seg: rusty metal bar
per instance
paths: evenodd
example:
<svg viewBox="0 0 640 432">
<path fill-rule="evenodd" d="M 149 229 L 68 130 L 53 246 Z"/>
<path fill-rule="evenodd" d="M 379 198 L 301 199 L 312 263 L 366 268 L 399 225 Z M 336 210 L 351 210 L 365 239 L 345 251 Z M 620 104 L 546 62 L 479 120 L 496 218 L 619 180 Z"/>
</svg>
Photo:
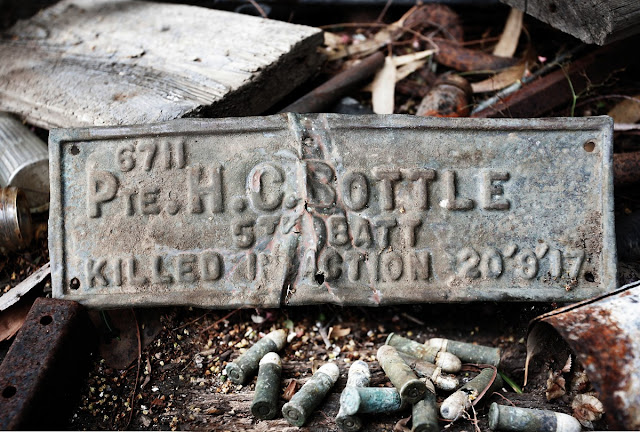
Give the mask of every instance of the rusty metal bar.
<svg viewBox="0 0 640 432">
<path fill-rule="evenodd" d="M 66 426 L 68 410 L 86 370 L 89 351 L 95 338 L 88 337 L 90 326 L 84 308 L 76 302 L 54 299 L 38 298 L 32 307 L 23 325 L 0 367 L 0 430 L 35 429 L 43 428 L 52 430 Z"/>
<path fill-rule="evenodd" d="M 621 186 L 633 184 L 640 181 L 640 152 L 630 152 L 626 153 L 613 154 L 614 168 L 614 186 Z"/>
<path fill-rule="evenodd" d="M 352 67 L 340 73 L 283 109 L 279 112 L 311 113 L 324 111 L 343 96 L 360 84 L 368 78 L 375 74 L 377 70 L 381 68 L 384 63 L 384 55 L 380 52 L 376 52 Z"/>
</svg>

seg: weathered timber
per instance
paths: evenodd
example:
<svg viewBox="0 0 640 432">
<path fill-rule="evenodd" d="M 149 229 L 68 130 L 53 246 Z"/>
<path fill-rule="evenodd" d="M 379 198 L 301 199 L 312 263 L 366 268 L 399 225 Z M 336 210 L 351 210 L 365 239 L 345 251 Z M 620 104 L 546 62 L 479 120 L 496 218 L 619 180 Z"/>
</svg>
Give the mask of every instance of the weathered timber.
<svg viewBox="0 0 640 432">
<path fill-rule="evenodd" d="M 635 0 L 594 0 L 582 1 L 542 0 L 499 0 L 535 17 L 559 30 L 572 35 L 586 43 L 602 45 L 636 34 L 640 32 L 640 3 Z"/>
<path fill-rule="evenodd" d="M 50 137 L 52 192 L 50 231 L 53 294 L 97 307 L 181 304 L 209 307 L 276 306 L 324 303 L 360 305 L 485 300 L 574 301 L 607 292 L 615 286 L 615 244 L 612 215 L 611 119 L 605 117 L 532 120 L 422 118 L 414 116 L 285 115 L 267 117 L 209 120 L 181 120 L 155 125 L 51 131 Z"/>
<path fill-rule="evenodd" d="M 47 128 L 100 125 L 152 123 L 187 116 L 227 116 L 260 114 L 309 77 L 323 59 L 315 51 L 324 39 L 319 29 L 191 6 L 124 0 L 64 0 L 28 20 L 18 22 L 0 40 L 0 109 L 17 113 L 33 124 Z"/>
</svg>

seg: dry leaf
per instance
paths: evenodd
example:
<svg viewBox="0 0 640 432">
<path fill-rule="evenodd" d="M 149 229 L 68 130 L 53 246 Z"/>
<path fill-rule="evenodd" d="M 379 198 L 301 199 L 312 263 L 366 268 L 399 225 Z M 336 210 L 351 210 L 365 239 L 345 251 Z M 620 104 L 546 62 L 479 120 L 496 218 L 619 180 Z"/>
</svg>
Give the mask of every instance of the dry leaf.
<svg viewBox="0 0 640 432">
<path fill-rule="evenodd" d="M 332 330 L 331 334 L 335 340 L 336 339 L 343 337 L 351 333 L 351 328 L 343 328 L 339 325 L 337 325 L 333 327 L 333 332 Z"/>
<path fill-rule="evenodd" d="M 639 101 L 626 99 L 614 106 L 608 113 L 609 116 L 613 118 L 615 123 L 637 123 L 640 119 L 640 94 L 633 97 Z"/>
<path fill-rule="evenodd" d="M 523 12 L 514 8 L 512 8 L 506 22 L 505 27 L 498 43 L 494 49 L 493 55 L 503 57 L 513 57 L 517 47 L 522 28 Z"/>
<path fill-rule="evenodd" d="M 573 416 L 585 427 L 591 429 L 593 428 L 593 422 L 601 419 L 604 412 L 604 408 L 602 402 L 598 400 L 595 396 L 586 394 L 579 394 L 574 399 L 571 405 L 573 412 Z"/>
<path fill-rule="evenodd" d="M 568 356 L 567 361 L 566 361 L 564 366 L 561 371 L 561 372 L 565 373 L 569 373 L 571 370 L 572 363 L 572 359 L 571 356 Z"/>
<path fill-rule="evenodd" d="M 509 86 L 521 79 L 526 71 L 526 67 L 524 62 L 521 62 L 502 71 L 496 74 L 491 77 L 479 82 L 471 84 L 473 93 L 480 93 L 496 91 L 500 90 Z"/>
<path fill-rule="evenodd" d="M 19 331 L 26 319 L 28 313 L 33 303 L 33 299 L 27 300 L 23 299 L 0 313 L 0 341 L 4 341 L 9 339 L 15 335 Z"/>
<path fill-rule="evenodd" d="M 395 66 L 398 67 L 420 60 L 424 59 L 434 54 L 436 50 L 423 50 L 425 51 L 414 52 L 414 53 L 398 56 L 392 58 Z"/>
<path fill-rule="evenodd" d="M 566 394 L 565 386 L 566 384 L 565 380 L 560 371 L 554 371 L 556 372 L 549 371 L 549 377 L 547 381 L 547 385 L 546 396 L 548 401 L 558 398 Z"/>
<path fill-rule="evenodd" d="M 392 114 L 394 110 L 394 97 L 396 72 L 396 68 L 391 57 L 386 57 L 384 66 L 376 75 L 372 84 L 372 99 L 373 111 L 377 114 Z"/>
<path fill-rule="evenodd" d="M 284 399 L 289 402 L 296 392 L 297 384 L 297 380 L 293 379 L 289 384 L 285 390 L 283 395 L 283 399 Z"/>
<path fill-rule="evenodd" d="M 400 81 L 408 76 L 425 65 L 427 61 L 426 58 L 422 60 L 418 60 L 404 65 L 398 68 L 396 72 L 396 82 Z"/>
<path fill-rule="evenodd" d="M 410 417 L 399 420 L 394 426 L 393 431 L 396 432 L 409 432 L 412 430 L 407 425 L 411 419 L 411 415 Z"/>
<path fill-rule="evenodd" d="M 573 376 L 571 383 L 571 391 L 575 393 L 583 392 L 590 387 L 590 382 L 588 377 L 584 371 L 576 371 Z"/>
</svg>

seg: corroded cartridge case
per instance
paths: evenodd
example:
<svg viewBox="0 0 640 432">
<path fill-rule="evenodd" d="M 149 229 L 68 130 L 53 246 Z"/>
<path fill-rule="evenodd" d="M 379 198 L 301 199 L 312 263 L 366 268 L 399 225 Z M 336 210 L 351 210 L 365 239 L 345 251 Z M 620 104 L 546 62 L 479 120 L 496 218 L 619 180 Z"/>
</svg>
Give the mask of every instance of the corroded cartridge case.
<svg viewBox="0 0 640 432">
<path fill-rule="evenodd" d="M 346 413 L 350 415 L 368 413 L 380 413 L 398 411 L 403 405 L 402 398 L 396 388 L 382 387 L 346 387 L 341 396 L 341 405 L 343 405 Z"/>
<path fill-rule="evenodd" d="M 441 351 L 453 354 L 463 362 L 467 363 L 484 364 L 488 364 L 497 367 L 499 366 L 501 354 L 499 348 L 490 347 L 440 338 L 432 338 L 427 341 L 425 345 L 437 348 Z"/>
<path fill-rule="evenodd" d="M 341 394 L 339 411 L 336 417 L 336 423 L 342 430 L 350 432 L 358 431 L 362 427 L 362 423 L 360 419 L 352 410 L 352 397 L 344 394 L 348 388 L 355 387 L 368 387 L 370 380 L 370 372 L 367 364 L 361 360 L 357 360 L 350 366 L 345 391 Z"/>
<path fill-rule="evenodd" d="M 285 344 L 286 340 L 286 330 L 276 330 L 268 334 L 251 347 L 247 352 L 237 359 L 226 366 L 226 371 L 227 375 L 232 382 L 236 384 L 244 384 L 250 376 L 254 374 L 258 368 L 260 360 L 269 352 L 275 352 L 281 350 Z"/>
<path fill-rule="evenodd" d="M 424 398 L 413 405 L 412 412 L 412 432 L 438 432 L 440 429 L 438 425 L 438 414 L 435 391 L 432 387 L 426 394 Z"/>
<path fill-rule="evenodd" d="M 434 383 L 437 388 L 447 391 L 454 391 L 459 385 L 459 379 L 453 375 L 442 374 L 442 368 L 424 360 L 417 359 L 401 352 L 399 352 L 401 357 L 414 371 L 419 378 L 427 378 Z"/>
<path fill-rule="evenodd" d="M 474 378 L 442 402 L 440 412 L 443 418 L 449 420 L 455 420 L 461 416 L 463 412 L 471 406 L 471 401 L 477 398 L 480 393 L 489 385 L 494 373 L 494 369 L 490 368 L 485 368 Z M 497 374 L 488 392 L 499 389 L 503 385 L 502 378 Z"/>
<path fill-rule="evenodd" d="M 389 345 L 384 345 L 377 350 L 377 359 L 385 373 L 393 385 L 398 389 L 403 401 L 410 403 L 415 403 L 423 398 L 427 390 L 426 384 L 423 381 L 419 380 L 412 370 L 402 359 L 394 347 Z"/>
<path fill-rule="evenodd" d="M 446 372 L 459 372 L 461 365 L 460 360 L 453 354 L 445 352 L 441 352 L 436 348 L 430 347 L 400 336 L 394 333 L 390 333 L 386 340 L 386 344 L 392 346 L 397 350 L 413 357 L 433 363 L 440 367 Z"/>
<path fill-rule="evenodd" d="M 493 430 L 528 432 L 580 432 L 582 429 L 580 422 L 572 416 L 547 410 L 543 410 L 520 408 L 509 406 L 499 405 L 495 402 L 490 406 L 489 417 L 489 427 Z"/>
<path fill-rule="evenodd" d="M 0 188 L 0 252 L 5 253 L 14 250 L 24 248 L 31 242 L 32 236 L 32 229 L 31 218 L 28 201 L 22 191 L 13 187 L 7 188 Z"/>
<path fill-rule="evenodd" d="M 271 352 L 265 355 L 260 361 L 258 374 L 253 401 L 251 407 L 251 411 L 254 416 L 259 419 L 273 419 L 277 415 L 279 398 L 281 369 L 282 369 L 280 356 L 277 353 Z"/>
<path fill-rule="evenodd" d="M 284 418 L 291 424 L 298 427 L 302 426 L 313 411 L 321 402 L 339 377 L 339 369 L 337 365 L 333 363 L 327 363 L 320 367 L 316 372 L 302 387 L 292 398 L 290 401 L 283 406 L 282 411 Z"/>
</svg>

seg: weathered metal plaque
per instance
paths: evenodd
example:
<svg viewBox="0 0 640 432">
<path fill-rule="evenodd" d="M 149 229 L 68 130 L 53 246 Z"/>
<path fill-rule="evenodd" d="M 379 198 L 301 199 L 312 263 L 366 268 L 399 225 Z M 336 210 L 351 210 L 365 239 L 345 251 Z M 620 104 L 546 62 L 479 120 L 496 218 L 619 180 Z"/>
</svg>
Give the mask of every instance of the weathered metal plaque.
<svg viewBox="0 0 640 432">
<path fill-rule="evenodd" d="M 52 193 L 50 231 L 54 295 L 99 307 L 177 304 L 217 307 L 298 305 L 323 302 L 351 305 L 490 300 L 575 301 L 615 289 L 616 276 L 611 161 L 612 122 L 608 117 L 535 120 L 441 119 L 406 116 L 285 115 L 211 120 L 191 119 L 153 125 L 52 131 L 50 140 Z"/>
</svg>

